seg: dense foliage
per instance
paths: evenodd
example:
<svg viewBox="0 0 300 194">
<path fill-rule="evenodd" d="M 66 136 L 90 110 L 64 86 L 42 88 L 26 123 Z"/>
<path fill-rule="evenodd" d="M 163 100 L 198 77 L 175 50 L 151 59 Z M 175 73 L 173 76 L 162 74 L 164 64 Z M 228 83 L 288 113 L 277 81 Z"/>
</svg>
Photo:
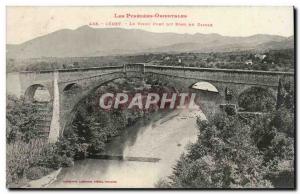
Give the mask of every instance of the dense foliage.
<svg viewBox="0 0 300 194">
<path fill-rule="evenodd" d="M 74 148 L 75 158 L 79 159 L 84 158 L 88 155 L 98 153 L 104 150 L 105 143 L 113 137 L 119 134 L 124 127 L 128 124 L 128 120 L 125 117 L 124 113 L 117 111 L 111 112 L 97 111 L 99 112 L 94 112 L 87 115 L 77 114 L 71 127 L 71 129 L 67 130 L 64 134 L 64 138 L 70 142 Z"/>
<path fill-rule="evenodd" d="M 278 98 L 281 102 L 277 102 L 277 109 L 267 114 L 246 114 L 227 115 L 226 113 L 218 114 L 209 122 L 197 120 L 200 131 L 197 142 L 193 144 L 188 148 L 188 152 L 182 156 L 175 166 L 172 174 L 168 179 L 159 181 L 156 186 L 161 187 L 192 188 L 245 188 L 294 187 L 294 181 L 293 177 L 294 173 L 293 163 L 294 159 L 294 106 L 290 105 L 295 103 L 290 101 L 293 95 L 293 88 L 292 90 L 289 82 L 284 84 L 280 84 L 282 88 Z M 290 177 L 289 179 L 283 177 Z"/>
<path fill-rule="evenodd" d="M 23 99 L 19 99 L 14 96 L 8 96 L 7 99 L 7 112 L 6 116 L 7 124 L 7 142 L 10 143 L 20 140 L 21 141 L 28 142 L 33 138 L 37 137 L 39 133 L 39 131 L 36 125 L 41 116 L 38 111 L 38 109 L 34 107 L 33 103 L 23 101 L 25 100 Z"/>
<path fill-rule="evenodd" d="M 161 182 L 156 186 L 161 187 L 200 188 L 262 188 L 273 187 L 270 177 L 274 174 L 280 172 L 279 164 L 285 161 L 293 160 L 294 153 L 293 146 L 294 145 L 293 138 L 288 137 L 287 134 L 281 132 L 277 129 L 270 126 L 270 120 L 263 118 L 259 118 L 255 121 L 259 125 L 251 124 L 246 125 L 238 116 L 218 115 L 214 118 L 213 124 L 203 121 L 199 121 L 198 125 L 201 132 L 196 143 L 191 145 L 188 150 L 188 153 L 182 156 L 175 167 L 173 173 L 170 177 L 169 182 Z"/>
<path fill-rule="evenodd" d="M 267 112 L 271 111 L 275 109 L 275 105 L 276 103 L 275 98 L 269 90 L 263 88 L 257 87 L 251 87 L 242 93 L 239 97 L 238 101 L 239 107 L 246 111 L 255 112 Z"/>
<path fill-rule="evenodd" d="M 19 99 L 13 96 L 7 96 L 7 111 L 6 115 L 7 127 L 7 165 L 6 169 L 7 173 L 7 185 L 11 186 L 16 185 L 21 185 L 29 180 L 38 179 L 54 170 L 64 166 L 69 166 L 73 164 L 74 151 L 69 142 L 63 139 L 55 144 L 49 144 L 45 138 L 41 135 L 39 126 L 37 126 L 42 116 L 39 111 L 37 106 L 33 103 L 25 101 L 23 98 Z"/>
</svg>

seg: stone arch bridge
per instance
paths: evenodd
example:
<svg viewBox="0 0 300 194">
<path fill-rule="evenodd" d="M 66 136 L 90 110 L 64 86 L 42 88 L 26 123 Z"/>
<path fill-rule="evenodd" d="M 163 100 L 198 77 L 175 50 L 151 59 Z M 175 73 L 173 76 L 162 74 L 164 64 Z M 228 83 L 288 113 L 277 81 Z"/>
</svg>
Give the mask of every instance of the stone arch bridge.
<svg viewBox="0 0 300 194">
<path fill-rule="evenodd" d="M 144 79 L 150 79 L 157 82 L 185 90 L 193 90 L 189 87 L 196 82 L 208 82 L 216 87 L 219 93 L 207 96 L 206 91 L 192 91 L 197 93 L 201 96 L 202 104 L 201 108 L 205 114 L 214 114 L 216 107 L 225 102 L 225 89 L 231 91 L 233 97 L 231 103 L 236 104 L 238 97 L 242 92 L 251 87 L 261 87 L 270 91 L 276 99 L 279 79 L 287 79 L 294 83 L 294 73 L 288 72 L 273 72 L 259 71 L 241 70 L 219 69 L 184 67 L 162 66 L 158 66 L 143 64 L 127 64 L 118 66 L 102 67 L 78 69 L 62 69 L 53 71 L 49 71 L 29 72 L 31 71 L 20 72 L 21 91 L 24 95 L 26 100 L 32 100 L 36 89 L 40 86 L 47 88 L 51 97 L 51 103 L 53 103 L 53 108 L 49 136 L 49 142 L 55 142 L 64 129 L 71 121 L 74 116 L 74 110 L 79 101 L 86 97 L 100 86 L 104 84 L 119 78 L 130 78 L 132 77 Z M 75 92 L 68 91 L 75 88 Z"/>
</svg>

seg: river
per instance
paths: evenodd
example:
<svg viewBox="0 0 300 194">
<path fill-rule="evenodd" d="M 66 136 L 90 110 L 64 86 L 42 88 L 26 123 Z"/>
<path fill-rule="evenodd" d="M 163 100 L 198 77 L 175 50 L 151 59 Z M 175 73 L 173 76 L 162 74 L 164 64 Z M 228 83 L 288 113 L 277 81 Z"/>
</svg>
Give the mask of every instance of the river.
<svg viewBox="0 0 300 194">
<path fill-rule="evenodd" d="M 172 171 L 172 167 L 175 165 L 181 154 L 185 152 L 187 144 L 197 141 L 198 131 L 196 121 L 196 116 L 204 116 L 200 111 L 190 110 L 176 110 L 170 113 L 157 113 L 149 119 L 142 119 L 132 126 L 125 129 L 121 134 L 106 145 L 105 152 L 101 153 L 102 159 L 87 159 L 75 162 L 74 167 L 64 168 L 58 176 L 56 181 L 48 186 L 52 188 L 153 188 L 157 181 L 170 175 Z"/>
</svg>

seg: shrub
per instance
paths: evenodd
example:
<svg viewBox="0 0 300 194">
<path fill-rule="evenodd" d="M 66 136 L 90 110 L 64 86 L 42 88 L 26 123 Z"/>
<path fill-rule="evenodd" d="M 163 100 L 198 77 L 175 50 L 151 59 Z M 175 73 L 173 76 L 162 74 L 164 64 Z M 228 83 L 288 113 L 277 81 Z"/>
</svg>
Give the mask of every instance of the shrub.
<svg viewBox="0 0 300 194">
<path fill-rule="evenodd" d="M 42 152 L 42 151 L 46 145 L 44 141 L 45 140 L 36 139 L 38 140 L 32 140 L 28 143 L 27 143 L 20 141 L 14 143 L 8 144 L 7 145 L 7 149 L 6 153 L 7 159 L 6 158 L 7 164 L 6 170 L 7 176 L 7 184 L 16 183 L 20 180 L 24 178 L 26 173 L 26 170 L 33 166 L 39 158 Z"/>
<path fill-rule="evenodd" d="M 57 169 L 61 167 L 68 167 L 74 164 L 72 156 L 72 150 L 70 144 L 67 143 L 67 140 L 62 139 L 55 144 L 49 144 L 43 139 L 39 139 L 35 140 L 32 140 L 28 143 L 21 141 L 17 141 L 13 143 L 7 145 L 7 184 L 10 185 L 14 183 L 17 184 L 25 178 L 31 180 L 38 179 L 52 171 Z M 68 146 L 64 146 L 67 144 Z"/>
<path fill-rule="evenodd" d="M 289 137 L 294 137 L 295 124 L 294 123 L 295 117 L 294 112 L 284 107 L 281 107 L 273 113 L 273 117 L 271 121 L 270 125 L 278 130 L 278 131 L 286 133 Z"/>
<path fill-rule="evenodd" d="M 7 111 L 6 115 L 7 127 L 7 143 L 10 143 L 15 141 L 20 140 L 27 142 L 28 142 L 32 139 L 39 137 L 39 130 L 36 126 L 37 122 L 41 119 L 41 115 L 40 115 L 36 106 L 29 102 L 25 102 L 23 98 L 19 99 L 14 96 L 8 96 L 7 99 Z"/>
<path fill-rule="evenodd" d="M 30 180 L 35 180 L 40 178 L 44 176 L 52 171 L 52 169 L 45 168 L 37 166 L 38 167 L 32 167 L 26 170 L 26 178 Z"/>
<path fill-rule="evenodd" d="M 255 87 L 251 87 L 251 88 L 247 90 L 240 95 L 238 99 L 238 103 L 240 107 L 241 107 L 246 110 L 244 111 L 257 112 L 266 112 L 271 111 L 275 109 L 275 103 L 276 105 L 275 99 L 269 91 L 263 88 Z"/>
</svg>

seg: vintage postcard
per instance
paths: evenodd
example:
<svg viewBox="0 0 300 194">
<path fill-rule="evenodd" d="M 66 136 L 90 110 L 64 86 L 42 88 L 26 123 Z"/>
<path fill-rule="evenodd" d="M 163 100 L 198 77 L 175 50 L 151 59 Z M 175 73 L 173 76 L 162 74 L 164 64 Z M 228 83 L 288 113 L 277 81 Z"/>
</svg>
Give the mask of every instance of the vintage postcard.
<svg viewBox="0 0 300 194">
<path fill-rule="evenodd" d="M 55 7 L 7 6 L 6 11 L 7 20 L 6 59 L 6 182 L 7 188 L 42 189 L 66 188 L 133 189 L 295 189 L 295 84 L 294 7 L 264 7 L 162 6 Z"/>
</svg>

